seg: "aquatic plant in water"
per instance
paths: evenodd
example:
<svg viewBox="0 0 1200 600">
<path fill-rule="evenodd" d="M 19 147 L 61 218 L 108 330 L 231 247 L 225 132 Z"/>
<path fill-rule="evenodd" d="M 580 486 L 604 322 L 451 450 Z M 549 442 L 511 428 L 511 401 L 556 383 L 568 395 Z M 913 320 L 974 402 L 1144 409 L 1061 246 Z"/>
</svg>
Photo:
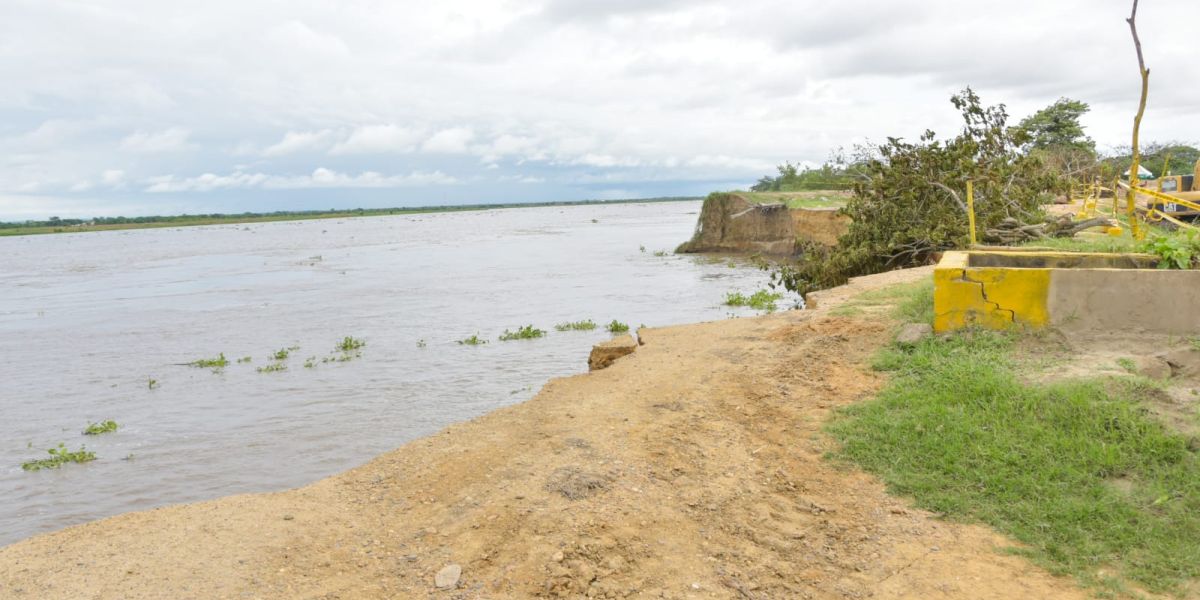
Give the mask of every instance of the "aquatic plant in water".
<svg viewBox="0 0 1200 600">
<path fill-rule="evenodd" d="M 629 325 L 625 323 L 620 322 L 615 319 L 606 325 L 606 330 L 611 333 L 621 333 L 629 331 Z"/>
<path fill-rule="evenodd" d="M 456 344 L 463 345 L 468 345 L 473 346 L 477 345 L 486 344 L 487 340 L 479 337 L 478 333 L 468 337 L 461 340 L 457 340 Z"/>
<path fill-rule="evenodd" d="M 199 359 L 186 364 L 189 366 L 200 368 L 211 368 L 215 372 L 219 371 L 229 364 L 228 359 L 221 352 L 217 357 L 208 359 Z"/>
<path fill-rule="evenodd" d="M 30 460 L 22 463 L 22 469 L 28 471 L 36 471 L 44 469 L 56 469 L 69 462 L 80 463 L 90 462 L 96 459 L 95 453 L 88 451 L 82 445 L 78 451 L 70 451 L 61 443 L 56 447 L 48 450 L 50 458 Z"/>
<path fill-rule="evenodd" d="M 726 298 L 724 304 L 728 306 L 747 307 L 770 312 L 777 309 L 777 301 L 782 298 L 782 294 L 765 289 L 761 289 L 748 296 L 745 295 L 740 292 L 730 292 L 726 294 Z"/>
<path fill-rule="evenodd" d="M 527 325 L 515 331 L 510 331 L 506 329 L 499 337 L 500 341 L 508 341 L 526 339 L 534 339 L 544 337 L 546 332 L 531 325 Z"/>
<path fill-rule="evenodd" d="M 119 428 L 118 423 L 112 420 L 108 420 L 97 423 L 90 423 L 82 433 L 85 435 L 99 435 L 104 433 L 115 432 Z"/>
<path fill-rule="evenodd" d="M 558 331 L 587 331 L 596 329 L 597 325 L 593 320 L 588 319 L 574 322 L 565 322 L 557 324 L 553 327 Z"/>
</svg>

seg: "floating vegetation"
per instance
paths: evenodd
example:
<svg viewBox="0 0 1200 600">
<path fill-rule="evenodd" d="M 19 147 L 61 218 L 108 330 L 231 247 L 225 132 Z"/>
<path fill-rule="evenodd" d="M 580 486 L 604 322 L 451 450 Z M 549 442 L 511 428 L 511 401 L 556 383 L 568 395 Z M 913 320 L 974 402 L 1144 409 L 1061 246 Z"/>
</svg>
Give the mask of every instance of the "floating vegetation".
<svg viewBox="0 0 1200 600">
<path fill-rule="evenodd" d="M 474 346 L 488 343 L 487 340 L 479 337 L 478 333 L 477 333 L 469 337 L 455 342 L 460 345 L 467 345 Z"/>
<path fill-rule="evenodd" d="M 730 292 L 726 294 L 725 305 L 739 307 L 744 306 L 759 310 L 764 310 L 771 312 L 777 309 L 777 301 L 782 298 L 782 294 L 765 289 L 761 289 L 748 296 L 745 295 L 740 292 Z"/>
<path fill-rule="evenodd" d="M 597 324 L 589 319 L 572 322 L 566 322 L 560 323 L 554 326 L 555 330 L 562 332 L 563 331 L 589 331 L 597 328 Z"/>
<path fill-rule="evenodd" d="M 306 368 L 315 368 L 316 364 L 316 356 L 309 356 L 305 361 L 303 365 Z"/>
<path fill-rule="evenodd" d="M 108 420 L 98 423 L 91 423 L 86 427 L 82 433 L 85 435 L 98 435 L 117 431 L 118 427 L 118 423 L 112 420 Z"/>
<path fill-rule="evenodd" d="M 506 329 L 499 338 L 500 341 L 507 341 L 527 339 L 534 339 L 544 337 L 546 332 L 531 325 L 527 325 L 514 332 Z"/>
<path fill-rule="evenodd" d="M 245 356 L 243 357 L 238 359 L 237 362 L 239 364 L 252 362 L 252 357 L 250 356 Z"/>
<path fill-rule="evenodd" d="M 56 469 L 69 462 L 78 463 L 83 463 L 97 460 L 94 452 L 87 451 L 82 445 L 78 451 L 69 451 L 62 442 L 57 447 L 48 450 L 50 458 L 32 460 L 22 463 L 22 469 L 28 471 L 36 471 L 44 469 Z"/>
<path fill-rule="evenodd" d="M 639 250 L 641 253 L 645 253 L 646 251 L 646 249 L 644 245 L 640 245 L 642 246 L 639 246 Z"/>
<path fill-rule="evenodd" d="M 191 366 L 199 368 L 209 368 L 216 372 L 218 372 L 229 364 L 228 360 L 222 352 L 216 358 L 206 359 L 199 359 L 186 364 L 187 366 Z"/>
<path fill-rule="evenodd" d="M 347 335 L 336 347 L 335 350 L 343 352 L 351 352 L 360 349 L 366 345 L 364 340 L 355 338 Z"/>
<path fill-rule="evenodd" d="M 158 385 L 158 381 L 156 379 L 152 378 L 148 378 L 147 383 L 147 387 L 151 390 L 155 389 Z"/>
<path fill-rule="evenodd" d="M 658 250 L 653 253 L 653 256 L 658 257 L 666 257 L 670 255 L 670 252 L 669 252 L 665 250 Z"/>
<path fill-rule="evenodd" d="M 606 325 L 606 330 L 611 333 L 621 333 L 629 331 L 629 325 L 625 323 L 620 322 L 615 319 Z"/>
<path fill-rule="evenodd" d="M 263 367 L 259 367 L 255 370 L 260 373 L 266 373 L 279 372 L 287 370 L 287 364 L 280 362 L 276 362 Z"/>
<path fill-rule="evenodd" d="M 427 345 L 426 341 L 423 339 L 418 339 L 415 345 L 419 348 L 425 348 Z"/>
<path fill-rule="evenodd" d="M 279 361 L 286 360 L 289 356 L 292 348 L 284 348 L 277 351 L 270 356 L 271 359 Z"/>
</svg>

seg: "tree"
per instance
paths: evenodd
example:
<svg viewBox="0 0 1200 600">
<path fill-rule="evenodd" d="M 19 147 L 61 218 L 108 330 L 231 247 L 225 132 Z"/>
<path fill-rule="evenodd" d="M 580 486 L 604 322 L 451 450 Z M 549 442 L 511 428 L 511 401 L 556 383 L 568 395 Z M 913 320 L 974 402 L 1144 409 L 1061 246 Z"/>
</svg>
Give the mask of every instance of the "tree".
<svg viewBox="0 0 1200 600">
<path fill-rule="evenodd" d="M 842 211 L 852 219 L 848 231 L 831 251 L 813 247 L 799 262 L 774 272 L 776 282 L 802 294 L 844 283 L 848 278 L 927 262 L 937 252 L 966 246 L 969 241 L 965 187 L 967 179 L 974 182 L 976 220 L 980 231 L 994 227 L 1008 217 L 1029 224 L 1045 220 L 1039 207 L 1065 183 L 1052 172 L 1048 171 L 1037 154 L 1020 151 L 1031 139 L 1024 129 L 1007 127 L 1007 112 L 1003 105 L 984 107 L 975 91 L 967 88 L 950 100 L 961 113 L 965 124 L 958 136 L 944 141 L 928 130 L 914 143 L 890 137 L 884 145 L 862 149 L 866 154 L 856 157 L 856 177 L 852 197 Z"/>
<path fill-rule="evenodd" d="M 1047 150 L 1079 150 L 1095 153 L 1095 142 L 1085 134 L 1079 119 L 1090 110 L 1089 104 L 1064 97 L 1051 105 L 1022 120 L 1017 126 L 1029 136 L 1029 141 L 1026 145 L 1028 149 Z"/>
</svg>

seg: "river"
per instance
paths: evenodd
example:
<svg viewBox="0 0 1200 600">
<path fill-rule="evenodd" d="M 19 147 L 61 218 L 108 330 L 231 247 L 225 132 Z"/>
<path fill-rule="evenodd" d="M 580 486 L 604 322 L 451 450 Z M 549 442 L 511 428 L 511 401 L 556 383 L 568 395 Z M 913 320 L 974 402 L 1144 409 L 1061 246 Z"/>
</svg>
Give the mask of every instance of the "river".
<svg viewBox="0 0 1200 600">
<path fill-rule="evenodd" d="M 554 323 L 587 319 L 659 326 L 755 314 L 720 305 L 726 292 L 760 289 L 768 276 L 752 266 L 669 252 L 693 232 L 699 201 L 534 208 L 0 238 L 0 413 L 6 430 L 0 448 L 0 544 L 114 514 L 232 494 L 292 488 L 363 463 L 372 457 L 446 426 L 531 397 L 550 378 L 584 372 L 590 346 L 610 336 L 604 331 L 556 332 Z M 60 443 L 96 452 L 97 461 L 29 473 L 20 467 Z M 543 339 L 499 342 L 500 333 L 529 323 L 549 332 Z M 119 431 L 94 437 L 80 434 L 89 423 L 112 419 L 120 424 Z M 283 371 L 259 372 L 274 351 L 293 347 Z M 185 364 L 223 353 L 232 363 L 218 372 Z M 366 342 L 344 362 L 333 347 L 348 335 Z M 456 343 L 476 332 L 490 342 L 476 347 Z"/>
</svg>

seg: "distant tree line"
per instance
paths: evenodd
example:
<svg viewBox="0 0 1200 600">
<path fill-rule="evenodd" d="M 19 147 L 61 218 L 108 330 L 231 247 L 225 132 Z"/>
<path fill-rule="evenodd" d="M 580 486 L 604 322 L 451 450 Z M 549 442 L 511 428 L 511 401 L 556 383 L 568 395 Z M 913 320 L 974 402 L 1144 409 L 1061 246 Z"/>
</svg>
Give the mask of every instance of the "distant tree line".
<svg viewBox="0 0 1200 600">
<path fill-rule="evenodd" d="M 50 217 L 46 220 L 31 220 L 16 222 L 0 222 L 0 229 L 10 229 L 44 227 L 101 226 L 155 224 L 185 224 L 209 221 L 221 221 L 236 222 L 260 219 L 278 220 L 319 218 L 345 216 L 376 216 L 411 213 L 467 211 L 523 207 L 544 207 L 636 202 L 665 202 L 698 199 L 694 197 L 656 197 L 652 198 L 613 200 L 594 200 L 524 203 L 451 205 L 412 207 L 368 208 L 290 211 L 227 213 L 188 214 L 168 216 L 110 217 L 96 217 L 89 219 Z"/>
</svg>

